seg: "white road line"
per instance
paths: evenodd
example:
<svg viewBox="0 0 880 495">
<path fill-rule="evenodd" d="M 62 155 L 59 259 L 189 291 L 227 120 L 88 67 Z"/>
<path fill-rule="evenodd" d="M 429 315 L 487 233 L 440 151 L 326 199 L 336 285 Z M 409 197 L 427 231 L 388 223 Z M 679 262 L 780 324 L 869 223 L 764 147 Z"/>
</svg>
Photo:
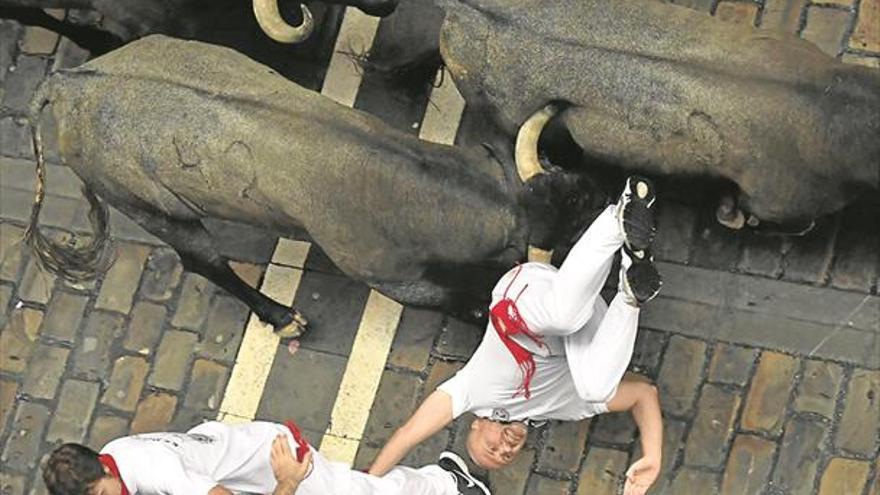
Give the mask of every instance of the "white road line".
<svg viewBox="0 0 880 495">
<path fill-rule="evenodd" d="M 362 78 L 362 73 L 356 62 L 355 58 L 367 53 L 371 49 L 379 23 L 380 18 L 369 16 L 354 8 L 347 7 L 345 13 L 326 74 L 322 94 L 348 107 L 353 107 Z"/>
<path fill-rule="evenodd" d="M 260 321 L 256 315 L 251 313 L 218 414 L 218 419 L 225 422 L 235 422 L 250 421 L 255 417 L 267 379 L 270 373 L 279 342 L 278 338 L 270 326 Z M 270 263 L 260 288 L 261 292 L 282 304 L 291 305 L 303 273 L 302 268 L 309 250 L 309 243 L 280 239 L 272 260 L 280 259 L 291 266 Z"/>
</svg>

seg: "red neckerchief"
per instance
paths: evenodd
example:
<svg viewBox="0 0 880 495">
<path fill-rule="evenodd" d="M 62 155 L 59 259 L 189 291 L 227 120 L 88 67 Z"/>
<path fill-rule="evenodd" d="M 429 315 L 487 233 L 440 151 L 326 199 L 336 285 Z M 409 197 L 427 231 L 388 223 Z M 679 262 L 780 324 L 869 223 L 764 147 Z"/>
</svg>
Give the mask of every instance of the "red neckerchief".
<svg viewBox="0 0 880 495">
<path fill-rule="evenodd" d="M 112 475 L 120 481 L 122 492 L 121 490 L 121 495 L 131 495 L 125 484 L 121 476 L 116 463 L 112 456 L 108 454 L 99 454 L 98 458 L 100 463 L 109 470 Z"/>
<path fill-rule="evenodd" d="M 291 433 L 294 439 L 297 443 L 296 456 L 298 462 L 302 462 L 305 455 L 309 450 L 308 442 L 304 439 L 298 427 L 292 420 L 289 420 L 284 423 Z"/>
<path fill-rule="evenodd" d="M 520 265 L 507 287 L 501 300 L 490 309 L 490 318 L 492 325 L 520 368 L 523 374 L 523 381 L 513 396 L 514 397 L 522 393 L 527 400 L 531 397 L 530 384 L 536 370 L 536 366 L 531 352 L 524 348 L 511 337 L 522 333 L 540 347 L 544 347 L 543 339 L 538 335 L 532 332 L 521 316 L 517 307 L 516 302 L 528 286 L 528 283 L 522 289 L 515 300 L 508 297 L 507 293 L 522 269 L 522 265 Z"/>
</svg>

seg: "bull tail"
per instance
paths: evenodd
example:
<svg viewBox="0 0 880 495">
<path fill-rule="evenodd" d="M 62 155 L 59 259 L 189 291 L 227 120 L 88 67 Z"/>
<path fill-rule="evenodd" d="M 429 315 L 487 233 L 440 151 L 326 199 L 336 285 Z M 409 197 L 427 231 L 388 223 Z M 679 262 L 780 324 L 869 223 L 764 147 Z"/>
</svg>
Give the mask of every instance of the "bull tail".
<svg viewBox="0 0 880 495">
<path fill-rule="evenodd" d="M 28 226 L 23 239 L 34 253 L 43 268 L 70 281 L 76 282 L 94 279 L 108 267 L 112 260 L 110 254 L 109 213 L 107 208 L 87 185 L 83 187 L 83 193 L 90 206 L 89 219 L 93 234 L 89 242 L 81 246 L 76 243 L 74 237 L 69 243 L 61 243 L 49 238 L 39 229 L 38 221 L 45 197 L 46 172 L 40 116 L 44 107 L 50 102 L 49 94 L 51 79 L 40 85 L 31 104 L 29 119 L 36 164 L 36 178 L 35 197 Z"/>
</svg>

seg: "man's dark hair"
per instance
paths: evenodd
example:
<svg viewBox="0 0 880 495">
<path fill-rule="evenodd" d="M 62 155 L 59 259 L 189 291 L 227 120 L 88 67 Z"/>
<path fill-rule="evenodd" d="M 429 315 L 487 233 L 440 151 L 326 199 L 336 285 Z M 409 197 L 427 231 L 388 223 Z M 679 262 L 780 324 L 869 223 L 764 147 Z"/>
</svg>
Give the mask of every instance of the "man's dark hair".
<svg viewBox="0 0 880 495">
<path fill-rule="evenodd" d="M 43 478 L 47 488 L 52 495 L 88 495 L 90 485 L 105 475 L 103 467 L 99 460 L 97 452 L 83 445 L 74 443 L 66 443 L 54 450 L 43 468 Z"/>
</svg>

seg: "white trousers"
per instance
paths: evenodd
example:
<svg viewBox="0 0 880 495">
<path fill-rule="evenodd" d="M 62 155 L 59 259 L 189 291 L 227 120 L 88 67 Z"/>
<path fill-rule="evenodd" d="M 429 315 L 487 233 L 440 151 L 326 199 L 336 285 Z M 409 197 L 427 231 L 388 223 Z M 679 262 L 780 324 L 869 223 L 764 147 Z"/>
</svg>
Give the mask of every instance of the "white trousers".
<svg viewBox="0 0 880 495">
<path fill-rule="evenodd" d="M 626 303 L 624 294 L 618 293 L 609 305 L 599 296 L 611 269 L 614 256 L 624 243 L 616 216 L 616 205 L 611 205 L 602 212 L 575 244 L 559 269 L 544 265 L 523 271 L 522 275 L 507 292 L 512 299 L 523 290 L 516 304 L 531 331 L 545 338 L 550 355 L 564 353 L 580 397 L 589 402 L 607 402 L 614 395 L 631 359 L 637 332 L 639 309 Z M 516 340 L 540 355 L 541 351 L 518 335 Z"/>
</svg>

